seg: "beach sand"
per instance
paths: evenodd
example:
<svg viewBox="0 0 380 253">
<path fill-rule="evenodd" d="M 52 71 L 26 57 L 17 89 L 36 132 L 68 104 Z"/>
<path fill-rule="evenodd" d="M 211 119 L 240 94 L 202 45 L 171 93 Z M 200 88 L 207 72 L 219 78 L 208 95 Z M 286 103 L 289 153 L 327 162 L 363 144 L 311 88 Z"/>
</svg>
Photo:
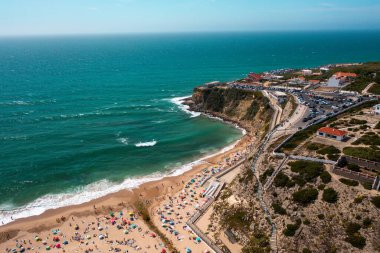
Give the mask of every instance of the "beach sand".
<svg viewBox="0 0 380 253">
<path fill-rule="evenodd" d="M 172 241 L 174 247 L 181 252 L 186 252 L 187 246 L 194 252 L 203 252 L 208 250 L 208 246 L 203 242 L 197 242 L 195 235 L 185 227 L 186 219 L 206 200 L 198 195 L 205 189 L 198 184 L 213 168 L 215 173 L 219 168 L 225 168 L 234 163 L 233 159 L 238 160 L 237 154 L 241 154 L 252 141 L 250 135 L 245 135 L 232 149 L 205 159 L 203 163 L 195 166 L 190 170 L 179 176 L 166 177 L 160 180 L 146 183 L 133 190 L 125 190 L 79 205 L 65 207 L 47 211 L 40 215 L 21 219 L 0 227 L 0 252 L 16 248 L 19 253 L 22 246 L 26 252 L 45 252 L 48 245 L 51 252 L 119 252 L 145 252 L 160 252 L 164 249 L 168 252 L 167 248 L 159 236 L 155 234 L 138 214 L 135 203 L 146 203 L 154 225 L 168 238 Z M 167 227 L 163 221 L 164 216 L 167 220 Z M 113 218 L 109 212 L 114 212 Z M 181 194 L 184 198 L 180 199 Z"/>
</svg>

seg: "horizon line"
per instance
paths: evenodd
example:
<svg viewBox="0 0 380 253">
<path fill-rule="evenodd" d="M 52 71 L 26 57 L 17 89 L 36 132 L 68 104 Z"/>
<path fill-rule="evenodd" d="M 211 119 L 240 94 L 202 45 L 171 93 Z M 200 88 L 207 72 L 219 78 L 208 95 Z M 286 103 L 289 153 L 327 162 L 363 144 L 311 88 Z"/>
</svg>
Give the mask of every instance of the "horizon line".
<svg viewBox="0 0 380 253">
<path fill-rule="evenodd" d="M 370 28 L 366 29 L 300 29 L 278 30 L 271 29 L 265 30 L 236 30 L 214 31 L 168 31 L 156 32 L 152 31 L 138 32 L 94 32 L 72 33 L 40 33 L 32 34 L 34 33 L 26 34 L 0 34 L 0 38 L 10 38 L 33 37 L 63 37 L 86 36 L 114 36 L 137 35 L 158 35 L 187 34 L 212 34 L 235 33 L 281 33 L 304 32 L 375 32 L 380 31 L 380 28 Z"/>
</svg>

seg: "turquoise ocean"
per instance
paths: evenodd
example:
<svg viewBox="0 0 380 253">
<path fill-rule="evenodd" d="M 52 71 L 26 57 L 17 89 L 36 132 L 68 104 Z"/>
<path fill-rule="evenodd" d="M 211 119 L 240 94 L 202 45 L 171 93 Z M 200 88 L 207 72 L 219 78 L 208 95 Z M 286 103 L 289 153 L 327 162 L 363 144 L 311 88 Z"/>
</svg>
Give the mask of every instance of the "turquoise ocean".
<svg viewBox="0 0 380 253">
<path fill-rule="evenodd" d="M 193 87 L 215 80 L 226 81 L 242 78 L 248 73 L 284 68 L 310 67 L 333 63 L 375 61 L 380 59 L 380 32 L 318 32 L 252 33 L 178 34 L 30 37 L 0 38 L 0 222 L 9 223 L 11 215 L 16 218 L 38 214 L 49 208 L 81 203 L 123 189 L 133 188 L 144 182 L 156 179 L 170 173 L 179 174 L 189 168 L 191 162 L 216 152 L 236 142 L 242 135 L 242 131 L 233 126 L 188 111 L 178 103 L 179 98 L 191 95 Z"/>
</svg>

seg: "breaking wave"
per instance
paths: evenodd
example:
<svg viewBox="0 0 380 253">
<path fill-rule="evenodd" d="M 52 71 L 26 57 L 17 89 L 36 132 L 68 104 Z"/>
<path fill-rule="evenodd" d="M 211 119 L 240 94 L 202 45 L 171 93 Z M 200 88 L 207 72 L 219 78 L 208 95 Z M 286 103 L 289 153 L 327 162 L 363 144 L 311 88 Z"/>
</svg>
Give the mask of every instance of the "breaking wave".
<svg viewBox="0 0 380 253">
<path fill-rule="evenodd" d="M 155 146 L 157 143 L 157 141 L 153 140 L 152 141 L 146 142 L 140 142 L 135 144 L 136 147 L 146 147 Z"/>
</svg>

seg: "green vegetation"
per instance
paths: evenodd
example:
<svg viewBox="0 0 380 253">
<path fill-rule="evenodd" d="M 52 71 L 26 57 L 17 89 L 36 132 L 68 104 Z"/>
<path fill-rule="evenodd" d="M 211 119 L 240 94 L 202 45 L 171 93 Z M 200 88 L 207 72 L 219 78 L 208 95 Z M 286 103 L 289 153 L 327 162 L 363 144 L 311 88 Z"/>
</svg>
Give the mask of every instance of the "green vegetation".
<svg viewBox="0 0 380 253">
<path fill-rule="evenodd" d="M 339 181 L 346 185 L 351 186 L 353 186 L 354 187 L 359 185 L 358 181 L 344 178 L 340 178 Z"/>
<path fill-rule="evenodd" d="M 371 198 L 371 203 L 376 207 L 380 209 L 380 196 L 376 196 Z"/>
<path fill-rule="evenodd" d="M 365 196 L 358 196 L 354 199 L 354 203 L 357 204 L 362 203 L 362 202 L 365 198 Z"/>
<path fill-rule="evenodd" d="M 302 251 L 302 253 L 312 253 L 312 251 L 310 249 L 306 248 L 305 247 Z"/>
<path fill-rule="evenodd" d="M 272 206 L 274 210 L 274 212 L 281 215 L 285 215 L 286 214 L 286 210 L 282 207 L 280 203 L 273 203 Z"/>
<path fill-rule="evenodd" d="M 345 240 L 351 244 L 353 246 L 360 249 L 363 249 L 366 244 L 366 239 L 361 235 L 359 231 L 361 228 L 360 224 L 351 222 L 347 224 L 346 228 L 346 232 L 347 236 Z"/>
<path fill-rule="evenodd" d="M 301 224 L 301 220 L 298 219 L 296 222 L 297 223 L 291 224 L 287 224 L 285 230 L 284 228 L 283 234 L 288 237 L 294 236 L 296 232 L 299 228 Z"/>
<path fill-rule="evenodd" d="M 319 214 L 317 215 L 318 219 L 322 220 L 326 219 L 325 218 L 324 214 Z"/>
<path fill-rule="evenodd" d="M 259 179 L 261 183 L 265 183 L 267 178 L 268 177 L 272 175 L 274 171 L 274 169 L 275 168 L 271 167 L 265 171 L 262 175 L 260 175 Z"/>
<path fill-rule="evenodd" d="M 276 187 L 282 187 L 280 188 L 286 187 L 290 180 L 289 177 L 282 172 L 279 172 L 276 177 L 275 177 L 273 182 Z"/>
<path fill-rule="evenodd" d="M 349 122 L 350 125 L 362 125 L 367 123 L 367 121 L 365 120 L 360 120 L 355 118 L 351 118 Z"/>
<path fill-rule="evenodd" d="M 369 228 L 372 224 L 372 219 L 368 217 L 367 216 L 364 220 L 363 218 L 363 227 L 365 228 Z"/>
<path fill-rule="evenodd" d="M 328 188 L 323 191 L 322 199 L 326 202 L 331 203 L 336 203 L 338 199 L 338 193 L 332 188 Z"/>
<path fill-rule="evenodd" d="M 373 132 L 369 132 L 362 136 L 351 144 L 355 145 L 359 145 L 361 144 L 368 145 L 380 145 L 380 136 L 377 134 Z"/>
<path fill-rule="evenodd" d="M 317 151 L 317 153 L 322 155 L 335 154 L 340 154 L 340 150 L 333 146 L 328 146 L 326 147 L 321 149 Z"/>
<path fill-rule="evenodd" d="M 375 129 L 380 129 L 380 121 L 376 124 Z"/>
<path fill-rule="evenodd" d="M 246 168 L 243 173 L 239 175 L 239 183 L 246 185 L 250 182 L 252 182 L 254 178 L 254 175 L 252 170 L 248 168 Z"/>
<path fill-rule="evenodd" d="M 339 159 L 340 155 L 338 154 L 328 154 L 327 157 L 329 160 L 336 161 Z"/>
<path fill-rule="evenodd" d="M 368 91 L 368 92 L 373 94 L 380 95 L 380 82 L 377 83 L 373 85 L 372 86 Z"/>
<path fill-rule="evenodd" d="M 336 116 L 329 119 L 324 122 L 319 124 L 313 125 L 294 134 L 292 138 L 290 138 L 286 143 L 285 142 L 281 148 L 282 151 L 287 150 L 292 150 L 308 138 L 315 134 L 317 130 L 321 127 L 328 125 L 336 121 L 338 116 Z M 378 101 L 370 101 L 358 106 L 357 106 L 348 110 L 344 113 L 341 115 L 346 115 L 354 113 L 360 111 L 365 108 L 371 107 L 378 103 L 376 102 Z"/>
<path fill-rule="evenodd" d="M 329 172 L 325 170 L 326 171 L 323 171 L 320 175 L 320 177 L 323 183 L 326 184 L 330 182 L 331 182 L 331 176 Z"/>
<path fill-rule="evenodd" d="M 315 180 L 318 176 L 320 176 L 323 171 L 323 164 L 307 161 L 294 161 L 296 162 L 291 162 L 289 163 L 292 172 L 297 173 L 301 176 L 301 178 L 307 182 L 311 182 Z"/>
<path fill-rule="evenodd" d="M 255 231 L 253 235 L 250 239 L 248 243 L 242 248 L 242 252 L 245 253 L 250 253 L 254 252 L 261 253 L 269 253 L 270 251 L 270 246 L 269 237 L 265 235 L 262 233 Z"/>
<path fill-rule="evenodd" d="M 324 147 L 326 147 L 326 145 L 318 143 L 312 142 L 311 143 L 307 145 L 307 149 L 312 151 L 316 151 Z"/>
<path fill-rule="evenodd" d="M 343 149 L 343 153 L 347 155 L 364 159 L 373 161 L 380 162 L 380 152 L 370 147 L 346 147 Z"/>
<path fill-rule="evenodd" d="M 360 170 L 360 166 L 359 166 L 355 164 L 347 164 L 347 169 L 357 172 L 361 171 Z"/>
<path fill-rule="evenodd" d="M 227 212 L 223 212 L 221 216 L 221 224 L 223 228 L 238 229 L 244 231 L 249 231 L 249 227 L 252 221 L 251 215 L 249 215 L 248 211 L 243 207 L 233 208 L 231 207 Z"/>
<path fill-rule="evenodd" d="M 376 62 L 373 63 L 367 63 L 359 65 L 351 66 L 347 66 L 334 68 L 329 71 L 323 75 L 330 75 L 330 76 L 334 73 L 339 71 L 348 72 L 352 72 L 358 74 L 358 76 L 354 81 L 343 89 L 348 90 L 360 92 L 369 84 L 373 82 L 380 83 L 379 77 L 380 73 L 380 64 Z"/>
<path fill-rule="evenodd" d="M 310 143 L 307 147 L 308 150 L 314 151 L 318 152 L 316 153 L 322 155 L 327 155 L 328 159 L 333 160 L 338 160 L 339 157 L 341 152 L 339 152 L 341 151 L 333 146 L 330 146 L 318 143 Z"/>
<path fill-rule="evenodd" d="M 372 190 L 372 183 L 366 182 L 361 182 L 361 184 L 363 187 L 364 188 L 367 190 Z"/>
<path fill-rule="evenodd" d="M 304 188 L 306 189 L 302 189 L 294 193 L 293 194 L 293 200 L 301 204 L 306 205 L 307 205 L 314 202 L 318 197 L 318 190 L 314 188 Z"/>
</svg>

